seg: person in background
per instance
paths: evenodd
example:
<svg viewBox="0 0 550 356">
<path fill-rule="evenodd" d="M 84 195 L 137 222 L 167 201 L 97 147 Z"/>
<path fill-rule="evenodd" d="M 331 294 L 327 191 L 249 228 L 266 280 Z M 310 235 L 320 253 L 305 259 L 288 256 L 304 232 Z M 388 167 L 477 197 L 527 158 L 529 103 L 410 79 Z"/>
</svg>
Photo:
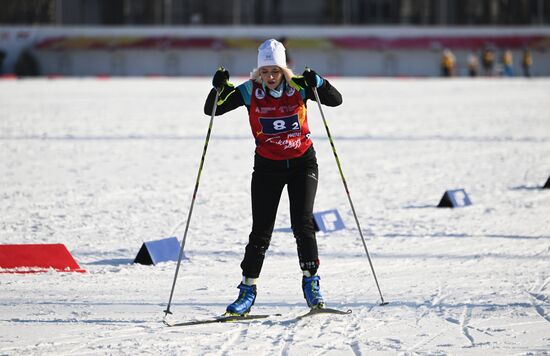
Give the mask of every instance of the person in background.
<svg viewBox="0 0 550 356">
<path fill-rule="evenodd" d="M 256 282 L 259 277 L 272 234 L 280 198 L 286 184 L 289 196 L 291 225 L 297 246 L 299 263 L 302 274 L 302 290 L 308 306 L 313 309 L 326 307 L 320 291 L 320 278 L 317 273 L 320 263 L 313 219 L 313 208 L 318 182 L 318 166 L 308 125 L 306 102 L 315 99 L 314 87 L 317 91 L 322 105 L 337 106 L 342 103 L 341 94 L 327 80 L 311 70 L 304 71 L 303 76 L 297 76 L 287 67 L 284 44 L 270 38 L 259 46 L 257 68 L 252 71 L 250 79 L 236 87 L 229 81 L 229 72 L 221 67 L 215 74 L 212 81 L 213 87 L 205 101 L 204 114 L 212 114 L 217 89 L 220 93 L 217 105 L 216 115 L 221 115 L 242 106 L 246 106 L 250 126 L 256 145 L 251 186 L 252 218 L 252 228 L 241 265 L 243 281 L 238 285 L 239 293 L 238 298 L 226 308 L 226 315 L 246 315 L 254 304 L 257 293 Z"/>
<path fill-rule="evenodd" d="M 40 75 L 40 71 L 39 64 L 36 58 L 30 50 L 31 49 L 24 49 L 20 54 L 14 66 L 14 71 L 17 77 L 36 77 Z"/>
<path fill-rule="evenodd" d="M 446 77 L 450 77 L 454 76 L 455 66 L 455 62 L 456 62 L 454 54 L 448 49 L 444 49 L 441 59 L 441 70 L 442 76 Z"/>
<path fill-rule="evenodd" d="M 533 61 L 532 57 L 531 52 L 529 48 L 525 48 L 522 55 L 522 63 L 523 73 L 525 77 L 531 77 L 531 68 L 533 64 Z"/>
<path fill-rule="evenodd" d="M 512 77 L 513 75 L 513 56 L 511 50 L 507 49 L 502 53 L 502 58 L 503 72 L 505 76 Z"/>
<path fill-rule="evenodd" d="M 0 75 L 2 75 L 4 74 L 3 67 L 4 60 L 6 56 L 6 52 L 5 54 L 4 50 L 0 49 Z"/>
<path fill-rule="evenodd" d="M 285 49 L 286 63 L 289 69 L 294 67 L 294 62 L 289 54 L 288 47 L 288 41 L 287 37 L 282 37 L 277 40 L 283 45 Z"/>
<path fill-rule="evenodd" d="M 467 61 L 468 73 L 470 77 L 477 77 L 478 75 L 479 67 L 479 63 L 477 55 L 476 55 L 474 51 L 470 52 L 467 58 Z"/>
<path fill-rule="evenodd" d="M 494 55 L 492 50 L 488 48 L 485 48 L 482 53 L 482 64 L 485 76 L 493 76 L 494 59 Z"/>
</svg>

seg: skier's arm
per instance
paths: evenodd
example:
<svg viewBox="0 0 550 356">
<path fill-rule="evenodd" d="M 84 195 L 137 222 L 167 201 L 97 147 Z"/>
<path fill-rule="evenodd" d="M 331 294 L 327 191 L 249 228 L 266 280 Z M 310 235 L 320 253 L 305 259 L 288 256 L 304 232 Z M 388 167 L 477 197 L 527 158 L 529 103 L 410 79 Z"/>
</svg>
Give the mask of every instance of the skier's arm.
<svg viewBox="0 0 550 356">
<path fill-rule="evenodd" d="M 212 83 L 214 88 L 211 90 L 204 104 L 204 113 L 211 116 L 216 95 L 216 88 L 219 88 L 219 95 L 217 103 L 216 116 L 221 115 L 238 107 L 244 105 L 243 99 L 239 91 L 237 91 L 233 84 L 228 81 L 229 77 L 229 72 L 222 67 L 220 67 L 216 72 L 213 78 Z"/>
<path fill-rule="evenodd" d="M 323 104 L 329 106 L 337 106 L 342 104 L 342 97 L 338 90 L 330 84 L 328 80 L 320 76 L 312 70 L 305 70 L 302 76 L 296 76 L 292 78 L 291 85 L 298 90 L 303 90 L 304 95 L 303 96 L 306 101 L 308 99 L 316 101 L 316 98 L 312 88 L 317 88 L 317 92 L 322 105 Z"/>
<path fill-rule="evenodd" d="M 329 81 L 323 78 L 323 84 L 317 88 L 317 93 L 318 93 L 321 104 L 334 107 L 341 105 L 343 101 L 341 95 L 338 90 L 329 83 Z M 306 91 L 307 98 L 316 101 L 316 99 L 312 88 L 308 87 Z"/>
<path fill-rule="evenodd" d="M 245 104 L 240 93 L 236 88 L 231 85 L 231 87 L 224 87 L 218 99 L 218 105 L 216 111 L 216 116 L 221 115 L 237 108 Z M 210 92 L 205 102 L 204 107 L 204 113 L 211 116 L 212 112 L 215 98 L 216 94 L 216 90 L 214 87 Z"/>
</svg>

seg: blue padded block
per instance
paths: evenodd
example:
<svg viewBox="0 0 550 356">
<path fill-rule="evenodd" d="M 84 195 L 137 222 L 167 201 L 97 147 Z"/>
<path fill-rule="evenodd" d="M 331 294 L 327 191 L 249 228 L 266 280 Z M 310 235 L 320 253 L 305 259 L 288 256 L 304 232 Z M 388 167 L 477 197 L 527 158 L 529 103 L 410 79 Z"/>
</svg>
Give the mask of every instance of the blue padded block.
<svg viewBox="0 0 550 356">
<path fill-rule="evenodd" d="M 448 207 L 452 208 L 461 207 L 467 206 L 472 204 L 472 203 L 464 189 L 457 189 L 453 190 L 448 190 L 445 192 L 438 205 L 438 207 Z"/>
<path fill-rule="evenodd" d="M 336 209 L 331 210 L 323 211 L 312 214 L 314 217 L 314 224 L 317 231 L 327 232 L 331 232 L 343 229 L 345 229 L 344 223 L 339 213 Z"/>
<path fill-rule="evenodd" d="M 155 265 L 161 262 L 172 261 L 178 261 L 180 248 L 180 245 L 176 237 L 170 237 L 164 239 L 144 242 L 134 261 L 134 263 L 149 265 Z"/>
</svg>

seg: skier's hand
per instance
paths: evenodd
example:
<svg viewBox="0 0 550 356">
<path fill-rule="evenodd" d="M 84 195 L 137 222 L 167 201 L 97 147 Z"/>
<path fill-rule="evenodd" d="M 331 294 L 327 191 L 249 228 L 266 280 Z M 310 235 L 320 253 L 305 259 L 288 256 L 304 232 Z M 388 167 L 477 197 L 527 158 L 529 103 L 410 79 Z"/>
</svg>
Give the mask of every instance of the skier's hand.
<svg viewBox="0 0 550 356">
<path fill-rule="evenodd" d="M 235 92 L 235 88 L 233 84 L 228 81 L 230 75 L 228 71 L 224 67 L 220 67 L 213 76 L 212 83 L 215 89 L 219 92 L 219 96 L 217 105 L 220 106 Z"/>
<path fill-rule="evenodd" d="M 218 89 L 222 87 L 227 83 L 230 76 L 229 72 L 224 68 L 220 67 L 216 72 L 213 77 L 212 82 L 212 86 L 213 84 L 214 88 Z"/>
<path fill-rule="evenodd" d="M 313 70 L 309 68 L 306 68 L 302 75 L 305 81 L 305 85 L 310 88 L 316 88 L 321 87 L 323 83 L 323 79 Z"/>
</svg>

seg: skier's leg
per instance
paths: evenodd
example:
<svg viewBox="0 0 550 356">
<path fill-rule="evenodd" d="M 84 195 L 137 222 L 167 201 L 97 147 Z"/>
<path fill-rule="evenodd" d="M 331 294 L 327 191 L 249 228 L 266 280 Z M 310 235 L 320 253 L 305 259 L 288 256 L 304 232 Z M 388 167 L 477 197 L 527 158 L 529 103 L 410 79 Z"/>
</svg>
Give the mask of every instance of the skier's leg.
<svg viewBox="0 0 550 356">
<path fill-rule="evenodd" d="M 249 236 L 249 241 L 246 247 L 244 259 L 241 264 L 243 276 L 250 278 L 258 278 L 262 267 L 266 252 L 269 246 L 271 237 L 273 230 L 277 211 L 284 183 L 279 174 L 255 170 L 252 177 L 251 189 L 252 207 L 252 215 L 253 221 L 252 230 Z"/>
<path fill-rule="evenodd" d="M 298 170 L 297 170 L 288 184 L 288 191 L 290 204 L 291 222 L 294 235 L 296 240 L 300 266 L 303 271 L 311 276 L 316 274 L 319 264 L 318 251 L 313 220 L 313 209 L 318 183 L 318 167 L 314 157 Z"/>
<path fill-rule="evenodd" d="M 269 246 L 280 198 L 284 185 L 284 181 L 280 174 L 263 170 L 255 164 L 255 170 L 252 177 L 251 187 L 252 209 L 253 222 L 252 231 L 249 236 L 249 241 L 246 247 L 244 257 L 241 264 L 243 280 L 238 287 L 240 291 L 237 299 L 226 308 L 227 314 L 236 315 L 244 315 L 249 312 L 255 301 L 257 292 L 255 280 L 259 277 L 265 256 L 265 253 Z"/>
<path fill-rule="evenodd" d="M 302 287 L 305 299 L 309 307 L 314 308 L 324 308 L 325 304 L 320 291 L 320 278 L 317 274 L 319 263 L 318 251 L 313 220 L 313 208 L 318 182 L 318 168 L 316 162 L 311 161 L 296 173 L 288 184 L 288 189 L 290 200 L 292 227 L 296 239 L 300 265 L 304 275 L 302 281 Z"/>
</svg>

